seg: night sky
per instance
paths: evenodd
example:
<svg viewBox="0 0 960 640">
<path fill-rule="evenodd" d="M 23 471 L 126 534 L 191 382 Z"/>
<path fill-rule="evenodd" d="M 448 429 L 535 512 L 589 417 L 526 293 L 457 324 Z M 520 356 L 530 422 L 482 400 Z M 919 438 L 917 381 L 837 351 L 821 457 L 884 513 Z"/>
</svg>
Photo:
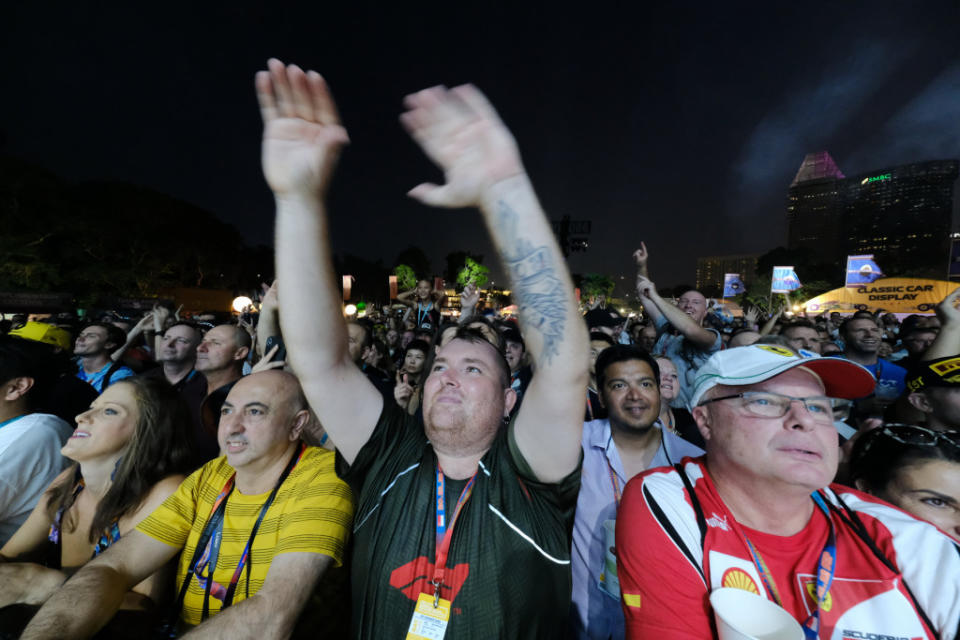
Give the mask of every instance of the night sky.
<svg viewBox="0 0 960 640">
<path fill-rule="evenodd" d="M 0 104 L 0 152 L 34 162 L 70 180 L 122 180 L 146 186 L 197 205 L 236 225 L 251 243 L 272 243 L 273 205 L 258 166 L 261 125 L 253 91 L 253 75 L 271 55 L 323 73 L 331 86 L 352 139 L 338 170 L 331 203 L 335 250 L 392 262 L 411 243 L 425 248 L 438 274 L 448 251 L 467 249 L 494 259 L 477 213 L 432 210 L 407 199 L 405 192 L 420 182 L 441 178 L 397 124 L 403 95 L 436 84 L 476 83 L 490 98 L 516 136 L 542 202 L 551 218 L 589 219 L 594 223 L 588 252 L 570 256 L 571 271 L 631 276 L 631 252 L 642 239 L 651 251 L 651 276 L 661 287 L 693 281 L 697 256 L 764 251 L 786 242 L 785 192 L 806 153 L 827 149 L 847 175 L 914 161 L 960 156 L 960 7 L 956 1 L 632 3 L 628 9 L 605 3 L 441 3 L 299 3 L 101 3 L 7 2 L 0 23 L 4 96 Z"/>
</svg>

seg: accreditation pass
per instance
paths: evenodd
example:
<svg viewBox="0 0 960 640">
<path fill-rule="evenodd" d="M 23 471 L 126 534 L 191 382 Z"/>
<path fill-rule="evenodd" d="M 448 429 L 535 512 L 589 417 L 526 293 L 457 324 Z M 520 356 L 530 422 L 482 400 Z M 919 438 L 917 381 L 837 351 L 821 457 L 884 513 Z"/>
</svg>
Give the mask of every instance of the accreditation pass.
<svg viewBox="0 0 960 640">
<path fill-rule="evenodd" d="M 434 608 L 434 596 L 420 592 L 407 634 L 406 640 L 443 640 L 450 615 L 450 602 L 442 598 L 438 600 L 438 605 Z"/>
</svg>

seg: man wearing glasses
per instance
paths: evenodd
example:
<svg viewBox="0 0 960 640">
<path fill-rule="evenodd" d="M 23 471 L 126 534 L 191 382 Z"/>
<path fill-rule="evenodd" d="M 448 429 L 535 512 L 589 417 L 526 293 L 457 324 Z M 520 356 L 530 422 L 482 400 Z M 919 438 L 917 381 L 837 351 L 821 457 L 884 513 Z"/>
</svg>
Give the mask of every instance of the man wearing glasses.
<svg viewBox="0 0 960 640">
<path fill-rule="evenodd" d="M 628 637 L 672 640 L 714 637 L 709 592 L 721 587 L 738 587 L 780 604 L 804 627 L 806 638 L 956 638 L 960 615 L 960 547 L 936 529 L 879 500 L 832 483 L 840 452 L 829 398 L 859 399 L 873 392 L 874 377 L 856 362 L 827 358 L 801 358 L 786 349 L 770 345 L 751 345 L 717 353 L 699 370 L 691 396 L 692 413 L 706 442 L 706 456 L 646 472 L 630 481 L 623 495 L 616 531 L 619 576 Z"/>
</svg>

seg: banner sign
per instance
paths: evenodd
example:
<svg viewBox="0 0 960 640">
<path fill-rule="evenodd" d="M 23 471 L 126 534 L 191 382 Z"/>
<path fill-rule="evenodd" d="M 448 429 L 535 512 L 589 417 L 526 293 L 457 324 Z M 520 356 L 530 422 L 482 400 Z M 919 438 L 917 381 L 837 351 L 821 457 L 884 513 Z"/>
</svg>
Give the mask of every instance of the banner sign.
<svg viewBox="0 0 960 640">
<path fill-rule="evenodd" d="M 882 278 L 873 282 L 856 288 L 846 287 L 835 289 L 807 301 L 805 308 L 808 313 L 821 313 L 826 311 L 853 312 L 859 310 L 873 310 L 881 308 L 892 313 L 932 313 L 937 305 L 950 293 L 957 288 L 957 283 L 948 281 L 911 278 Z"/>
<path fill-rule="evenodd" d="M 72 293 L 46 293 L 24 292 L 0 292 L 0 311 L 14 313 L 69 311 L 74 308 L 73 297 Z"/>
<path fill-rule="evenodd" d="M 342 279 L 343 301 L 347 301 L 350 299 L 352 286 L 353 276 L 349 275 L 343 275 Z"/>
<path fill-rule="evenodd" d="M 388 278 L 389 292 L 389 296 L 390 300 L 396 299 L 398 295 L 398 280 L 396 275 L 389 275 Z"/>
<path fill-rule="evenodd" d="M 771 293 L 787 293 L 800 288 L 801 284 L 793 266 L 774 266 L 771 286 Z"/>
<path fill-rule="evenodd" d="M 872 255 L 847 256 L 847 262 L 845 286 L 856 288 L 874 282 L 884 275 Z"/>
<path fill-rule="evenodd" d="M 723 297 L 732 297 L 744 293 L 746 288 L 739 273 L 727 273 L 724 280 Z"/>
</svg>

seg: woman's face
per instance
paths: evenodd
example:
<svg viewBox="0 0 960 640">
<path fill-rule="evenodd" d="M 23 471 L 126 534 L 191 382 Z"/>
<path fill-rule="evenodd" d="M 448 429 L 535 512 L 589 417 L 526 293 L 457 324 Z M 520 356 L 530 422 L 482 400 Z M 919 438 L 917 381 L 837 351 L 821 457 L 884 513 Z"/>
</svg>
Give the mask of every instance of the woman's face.
<svg viewBox="0 0 960 640">
<path fill-rule="evenodd" d="M 406 353 L 403 368 L 405 372 L 412 374 L 418 374 L 423 370 L 425 359 L 425 354 L 421 351 L 417 349 L 411 349 Z"/>
<path fill-rule="evenodd" d="M 926 460 L 914 465 L 901 469 L 888 485 L 883 498 L 917 517 L 933 524 L 960 542 L 960 463 L 943 460 Z"/>
<path fill-rule="evenodd" d="M 90 408 L 76 417 L 77 427 L 61 451 L 64 456 L 79 462 L 116 455 L 125 449 L 133 435 L 139 416 L 139 410 L 132 385 L 120 382 L 109 387 L 93 401 Z"/>
<path fill-rule="evenodd" d="M 679 383 L 678 374 L 675 366 L 671 360 L 662 358 L 657 358 L 657 363 L 660 373 L 660 394 L 662 403 L 668 403 L 677 397 L 679 390 Z"/>
</svg>

